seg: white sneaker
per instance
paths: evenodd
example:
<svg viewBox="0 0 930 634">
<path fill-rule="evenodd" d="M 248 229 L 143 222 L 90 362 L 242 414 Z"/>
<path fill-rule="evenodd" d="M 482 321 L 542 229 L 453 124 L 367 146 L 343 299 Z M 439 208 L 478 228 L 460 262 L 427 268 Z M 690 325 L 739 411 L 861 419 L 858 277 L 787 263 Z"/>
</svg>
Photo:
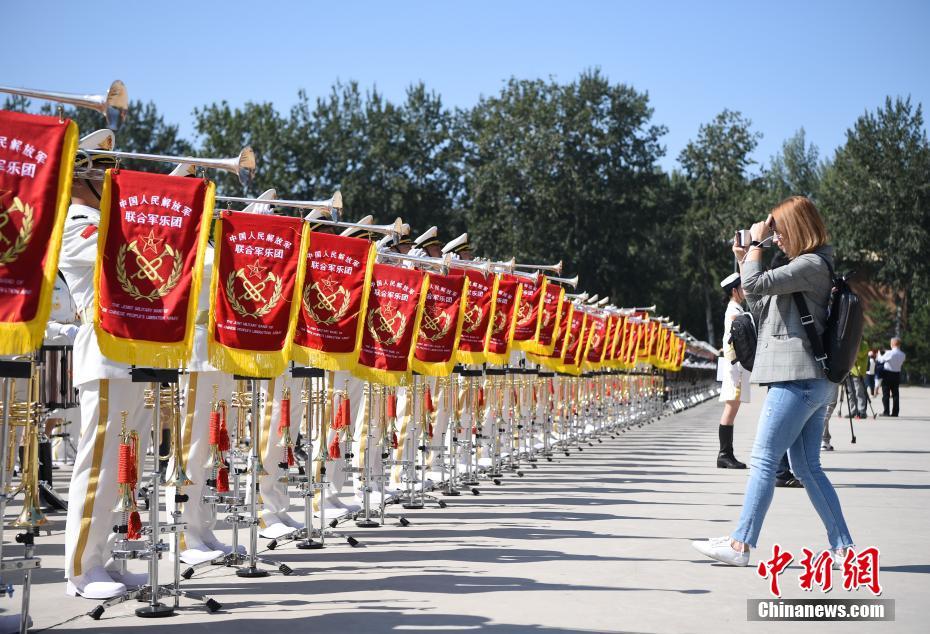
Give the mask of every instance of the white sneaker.
<svg viewBox="0 0 930 634">
<path fill-rule="evenodd" d="M 833 451 L 834 447 L 828 442 L 824 441 L 821 446 L 821 450 L 824 451 Z"/>
<path fill-rule="evenodd" d="M 717 538 L 713 538 L 706 541 L 693 541 L 692 544 L 697 551 L 706 556 L 726 564 L 737 566 L 749 566 L 749 550 L 741 552 L 734 550 L 730 544 L 731 540 L 730 536 L 724 536 Z"/>
<path fill-rule="evenodd" d="M 259 531 L 259 535 L 264 538 L 271 539 L 277 539 L 294 532 L 296 528 L 287 525 L 279 521 L 275 521 Z"/>
<path fill-rule="evenodd" d="M 839 570 L 842 566 L 845 559 L 847 549 L 844 546 L 843 548 L 831 549 L 830 552 L 832 556 L 832 568 L 835 570 Z"/>
<path fill-rule="evenodd" d="M 127 571 L 128 572 L 123 573 L 117 570 L 109 570 L 108 568 L 107 573 L 112 579 L 123 584 L 129 588 L 136 588 L 148 584 L 148 573 L 135 573 Z"/>
</svg>

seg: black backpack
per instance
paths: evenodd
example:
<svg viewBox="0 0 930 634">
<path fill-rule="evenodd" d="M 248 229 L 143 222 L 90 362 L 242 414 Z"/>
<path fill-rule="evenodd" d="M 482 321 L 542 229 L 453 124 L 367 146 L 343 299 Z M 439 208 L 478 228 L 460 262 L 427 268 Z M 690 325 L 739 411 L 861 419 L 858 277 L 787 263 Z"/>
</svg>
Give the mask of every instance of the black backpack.
<svg viewBox="0 0 930 634">
<path fill-rule="evenodd" d="M 861 342 L 864 325 L 864 314 L 859 296 L 850 288 L 848 281 L 852 274 L 837 277 L 831 263 L 820 255 L 828 266 L 833 284 L 828 307 L 826 326 L 822 335 L 818 337 L 813 318 L 801 293 L 793 293 L 795 302 L 801 315 L 801 322 L 805 329 L 815 357 L 823 369 L 825 376 L 835 383 L 842 383 L 854 365 Z"/>
<path fill-rule="evenodd" d="M 731 323 L 729 343 L 733 346 L 737 361 L 748 371 L 752 371 L 753 367 L 757 344 L 757 335 L 755 325 L 750 312 L 744 312 L 735 318 Z"/>
</svg>

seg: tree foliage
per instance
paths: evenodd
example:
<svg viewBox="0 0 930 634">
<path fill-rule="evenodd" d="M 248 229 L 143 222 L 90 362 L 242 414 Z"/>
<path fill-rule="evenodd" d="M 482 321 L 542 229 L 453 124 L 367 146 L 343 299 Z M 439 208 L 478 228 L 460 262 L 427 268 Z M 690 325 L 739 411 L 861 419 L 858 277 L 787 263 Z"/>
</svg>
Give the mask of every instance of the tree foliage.
<svg viewBox="0 0 930 634">
<path fill-rule="evenodd" d="M 288 111 L 267 102 L 205 104 L 193 112 L 194 138 L 184 139 L 175 123 L 166 122 L 153 103 L 132 102 L 130 117 L 117 135 L 119 149 L 160 154 L 235 157 L 246 144 L 254 149 L 258 165 L 255 183 L 245 192 L 232 174 L 209 174 L 218 180 L 220 194 L 253 196 L 273 186 L 281 198 L 322 199 L 341 189 L 349 220 L 371 213 L 380 224 L 401 216 L 419 233 L 435 223 L 446 241 L 467 229 L 479 255 L 529 262 L 565 261 L 565 275 L 580 274 L 583 290 L 609 296 L 616 305 L 658 304 L 658 313 L 670 315 L 686 329 L 717 344 L 724 303 L 717 282 L 735 267 L 729 243 L 735 231 L 763 218 L 777 201 L 796 193 L 812 197 L 824 212 L 841 265 L 893 290 L 898 309 L 885 315 L 878 307 L 869 336 L 880 340 L 891 328 L 904 335 L 911 371 L 930 376 L 930 348 L 925 336 L 930 326 L 930 266 L 924 252 L 930 230 L 930 153 L 921 106 L 905 98 L 890 98 L 874 112 L 865 112 L 848 130 L 845 144 L 825 162 L 800 128 L 764 166 L 753 160 L 760 136 L 744 114 L 726 109 L 702 126 L 677 158 L 681 169 L 666 173 L 659 168 L 666 128 L 654 120 L 648 94 L 591 70 L 570 81 L 512 79 L 468 108 L 451 109 L 423 83 L 412 84 L 400 100 L 390 100 L 374 87 L 365 90 L 355 82 L 337 83 L 325 94 L 312 100 L 303 91 Z M 104 125 L 98 113 L 65 108 L 65 115 L 77 121 L 83 134 Z M 37 112 L 29 99 L 7 98 L 3 108 Z M 124 161 L 127 168 L 166 171 L 159 163 Z M 37 110 L 53 113 L 46 104 Z"/>
</svg>

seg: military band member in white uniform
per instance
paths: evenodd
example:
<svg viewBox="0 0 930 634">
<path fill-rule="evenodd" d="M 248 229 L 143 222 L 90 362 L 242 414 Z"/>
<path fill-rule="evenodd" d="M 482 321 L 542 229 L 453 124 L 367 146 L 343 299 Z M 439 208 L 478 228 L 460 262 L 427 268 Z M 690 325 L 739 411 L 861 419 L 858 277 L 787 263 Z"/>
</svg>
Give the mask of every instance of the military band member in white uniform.
<svg viewBox="0 0 930 634">
<path fill-rule="evenodd" d="M 101 183 L 76 177 L 72 190 L 72 201 L 65 223 L 59 264 L 82 321 L 75 340 L 74 384 L 80 391 L 81 430 L 69 492 L 69 504 L 65 540 L 65 573 L 68 580 L 67 593 L 94 599 L 109 598 L 126 592 L 126 585 L 138 585 L 145 582 L 147 575 L 123 573 L 111 562 L 108 570 L 114 525 L 122 522 L 115 512 L 118 494 L 117 473 L 122 411 L 128 412 L 127 427 L 140 433 L 140 456 L 145 456 L 149 438 L 151 414 L 144 411 L 144 384 L 131 382 L 128 366 L 108 360 L 100 353 L 93 325 L 94 295 L 94 269 L 96 260 Z M 80 148 L 113 149 L 113 134 L 106 129 L 87 136 L 80 143 Z M 94 166 L 99 167 L 106 161 L 97 159 Z"/>
</svg>

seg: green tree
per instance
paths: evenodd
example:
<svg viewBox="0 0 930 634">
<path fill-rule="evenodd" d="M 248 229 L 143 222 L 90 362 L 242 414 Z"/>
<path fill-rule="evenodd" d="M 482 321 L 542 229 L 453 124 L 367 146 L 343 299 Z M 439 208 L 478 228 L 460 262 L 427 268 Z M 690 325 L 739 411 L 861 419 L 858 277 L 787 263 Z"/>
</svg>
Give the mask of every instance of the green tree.
<svg viewBox="0 0 930 634">
<path fill-rule="evenodd" d="M 918 276 L 927 277 L 929 269 L 926 248 L 930 234 L 930 153 L 921 106 L 912 104 L 910 98 L 889 98 L 881 109 L 863 114 L 847 132 L 846 143 L 838 150 L 824 178 L 823 204 L 836 245 L 844 260 L 867 269 L 874 280 L 891 288 L 896 305 L 895 332 L 902 336 L 905 315 L 913 298 L 913 283 Z"/>
<path fill-rule="evenodd" d="M 659 141 L 666 128 L 654 124 L 647 95 L 623 84 L 612 84 L 598 70 L 586 72 L 568 85 L 552 81 L 511 79 L 498 95 L 483 98 L 471 110 L 461 113 L 459 123 L 464 161 L 463 209 L 469 232 L 481 255 L 498 258 L 516 257 L 524 262 L 549 262 L 560 257 L 566 261 L 566 274 L 580 274 L 586 290 L 610 296 L 616 304 L 633 305 L 649 297 L 656 278 L 650 256 L 654 252 L 655 224 L 661 222 L 668 210 L 657 207 L 666 180 L 655 164 L 664 151 Z"/>
<path fill-rule="evenodd" d="M 759 213 L 753 210 L 754 194 L 762 183 L 751 178 L 750 169 L 755 162 L 751 157 L 762 135 L 751 130 L 751 122 L 739 112 L 724 110 L 711 122 L 700 127 L 696 138 L 683 149 L 679 158 L 690 193 L 691 203 L 682 221 L 684 230 L 681 254 L 682 273 L 690 284 L 690 295 L 703 297 L 707 341 L 718 343 L 715 325 L 722 317 L 723 306 L 716 293 L 712 293 L 721 278 L 733 270 L 733 257 L 728 243 L 737 229 L 746 229 L 751 221 L 758 220 Z"/>
<path fill-rule="evenodd" d="M 771 164 L 765 174 L 766 190 L 770 195 L 773 204 L 792 195 L 802 195 L 817 201 L 819 195 L 823 168 L 819 160 L 819 151 L 815 145 L 807 143 L 805 130 L 801 128 L 791 137 L 784 142 L 780 152 L 772 158 Z"/>
</svg>

